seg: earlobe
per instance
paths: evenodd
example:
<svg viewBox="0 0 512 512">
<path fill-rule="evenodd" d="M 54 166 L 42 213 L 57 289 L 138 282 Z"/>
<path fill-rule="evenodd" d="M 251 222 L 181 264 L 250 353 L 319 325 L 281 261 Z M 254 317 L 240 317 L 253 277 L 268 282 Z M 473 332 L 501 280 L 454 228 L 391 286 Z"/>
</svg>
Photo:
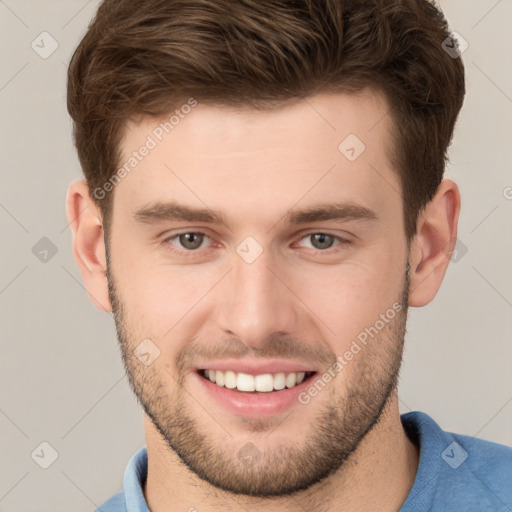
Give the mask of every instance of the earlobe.
<svg viewBox="0 0 512 512">
<path fill-rule="evenodd" d="M 78 181 L 71 184 L 67 192 L 67 198 L 66 202 L 67 216 L 73 235 L 72 246 L 73 254 L 79 268 L 91 302 L 99 309 L 105 312 L 112 312 L 108 291 L 108 283 L 106 275 L 107 269 L 103 228 L 101 212 L 90 196 L 87 184 L 83 181 Z"/>
<path fill-rule="evenodd" d="M 432 302 L 440 287 L 451 258 L 456 243 L 458 219 L 460 210 L 460 195 L 457 185 L 451 180 L 445 178 L 440 185 L 434 197 L 428 204 L 418 219 L 417 232 L 411 244 L 410 258 L 411 272 L 410 277 L 409 306 L 420 307 Z"/>
</svg>

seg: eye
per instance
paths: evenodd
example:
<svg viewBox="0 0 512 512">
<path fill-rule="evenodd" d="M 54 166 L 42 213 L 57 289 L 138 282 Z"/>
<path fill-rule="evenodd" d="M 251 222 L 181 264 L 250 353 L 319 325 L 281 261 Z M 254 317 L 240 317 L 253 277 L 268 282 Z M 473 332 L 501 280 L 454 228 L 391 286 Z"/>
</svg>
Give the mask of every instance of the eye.
<svg viewBox="0 0 512 512">
<path fill-rule="evenodd" d="M 310 233 L 302 238 L 301 240 L 311 240 L 311 248 L 322 251 L 322 252 L 326 252 L 334 246 L 345 244 L 349 244 L 350 242 L 343 238 L 333 235 L 326 233 L 320 232 L 315 233 Z M 338 243 L 334 244 L 337 239 Z"/>
<path fill-rule="evenodd" d="M 200 232 L 184 232 L 171 236 L 164 241 L 173 245 L 172 241 L 176 239 L 180 246 L 176 247 L 177 252 L 181 253 L 188 252 L 192 252 L 200 248 L 204 240 L 209 237 L 204 233 Z"/>
<path fill-rule="evenodd" d="M 195 252 L 204 247 L 203 242 L 211 238 L 203 232 L 182 232 L 173 235 L 165 239 L 163 243 L 168 245 L 176 253 L 180 255 L 186 255 Z M 341 245 L 347 245 L 351 242 L 341 237 L 321 232 L 310 233 L 302 237 L 299 241 L 310 240 L 310 248 L 325 253 L 329 253 L 337 250 L 332 248 Z"/>
</svg>

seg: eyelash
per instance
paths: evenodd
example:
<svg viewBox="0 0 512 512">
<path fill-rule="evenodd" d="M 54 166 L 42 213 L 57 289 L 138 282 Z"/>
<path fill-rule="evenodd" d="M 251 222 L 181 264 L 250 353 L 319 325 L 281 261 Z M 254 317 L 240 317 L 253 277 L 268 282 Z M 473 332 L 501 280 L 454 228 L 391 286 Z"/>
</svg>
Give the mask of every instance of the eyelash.
<svg viewBox="0 0 512 512">
<path fill-rule="evenodd" d="M 206 233 L 199 231 L 183 231 L 166 238 L 161 242 L 173 252 L 179 256 L 194 257 L 194 253 L 199 253 L 201 248 L 190 250 L 177 248 L 170 242 L 173 240 L 178 238 L 182 235 L 187 234 L 202 235 L 206 238 L 212 239 Z M 315 234 L 322 234 L 333 238 L 339 242 L 339 243 L 328 249 L 322 250 L 313 248 L 316 252 L 324 254 L 331 254 L 337 251 L 336 247 L 352 244 L 350 241 L 342 237 L 323 231 L 313 231 L 301 236 L 300 241 Z"/>
</svg>

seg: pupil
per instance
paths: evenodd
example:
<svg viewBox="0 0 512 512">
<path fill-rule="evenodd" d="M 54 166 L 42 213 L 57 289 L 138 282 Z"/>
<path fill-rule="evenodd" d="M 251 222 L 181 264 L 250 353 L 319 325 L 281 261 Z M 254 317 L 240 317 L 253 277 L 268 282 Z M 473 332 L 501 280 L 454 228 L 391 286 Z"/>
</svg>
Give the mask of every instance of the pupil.
<svg viewBox="0 0 512 512">
<path fill-rule="evenodd" d="M 187 234 L 181 235 L 181 237 L 180 242 L 187 248 L 191 249 L 195 249 L 199 247 L 201 243 L 201 240 L 200 235 L 199 237 L 197 233 L 185 233 Z M 196 237 L 196 241 L 190 241 L 192 237 Z M 197 240 L 198 238 L 199 242 L 198 244 Z"/>
<path fill-rule="evenodd" d="M 332 238 L 329 236 L 331 235 L 322 234 L 324 233 L 314 234 L 315 241 L 319 242 L 321 246 L 321 247 L 318 248 L 329 248 L 329 247 L 331 244 L 329 243 L 333 241 L 328 239 Z M 327 243 L 327 247 L 322 245 L 326 243 L 326 239 L 328 240 Z"/>
</svg>

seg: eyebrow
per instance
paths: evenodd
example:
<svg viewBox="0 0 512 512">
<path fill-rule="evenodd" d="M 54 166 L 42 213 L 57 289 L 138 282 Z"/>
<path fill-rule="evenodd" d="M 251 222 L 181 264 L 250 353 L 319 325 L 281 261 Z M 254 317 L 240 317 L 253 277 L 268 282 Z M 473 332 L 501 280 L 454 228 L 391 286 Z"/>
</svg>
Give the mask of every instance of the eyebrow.
<svg viewBox="0 0 512 512">
<path fill-rule="evenodd" d="M 223 213 L 214 211 L 207 208 L 196 208 L 174 202 L 155 202 L 139 209 L 134 213 L 134 217 L 139 223 L 153 224 L 168 221 L 202 222 L 221 225 L 231 230 L 231 225 Z M 298 210 L 290 210 L 282 219 L 286 224 L 297 225 L 330 220 L 353 221 L 373 221 L 378 220 L 377 214 L 372 210 L 362 205 L 354 203 L 335 203 L 333 204 L 321 204 Z"/>
</svg>

